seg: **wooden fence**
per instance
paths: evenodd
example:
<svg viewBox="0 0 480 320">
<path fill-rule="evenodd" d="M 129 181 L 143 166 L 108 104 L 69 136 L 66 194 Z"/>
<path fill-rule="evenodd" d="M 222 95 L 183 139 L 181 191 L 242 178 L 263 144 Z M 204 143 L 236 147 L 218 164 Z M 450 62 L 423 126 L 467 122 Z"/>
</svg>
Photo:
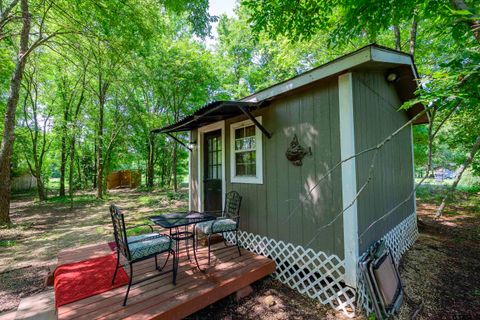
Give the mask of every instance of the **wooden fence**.
<svg viewBox="0 0 480 320">
<path fill-rule="evenodd" d="M 38 186 L 37 185 L 36 180 L 34 176 L 30 174 L 26 174 L 18 177 L 14 177 L 12 180 L 11 189 L 13 191 L 22 191 L 34 189 Z"/>
<path fill-rule="evenodd" d="M 141 181 L 141 176 L 138 171 L 128 170 L 123 170 L 119 171 L 115 171 L 110 173 L 107 178 L 107 189 L 124 188 L 136 188 L 140 185 Z"/>
</svg>

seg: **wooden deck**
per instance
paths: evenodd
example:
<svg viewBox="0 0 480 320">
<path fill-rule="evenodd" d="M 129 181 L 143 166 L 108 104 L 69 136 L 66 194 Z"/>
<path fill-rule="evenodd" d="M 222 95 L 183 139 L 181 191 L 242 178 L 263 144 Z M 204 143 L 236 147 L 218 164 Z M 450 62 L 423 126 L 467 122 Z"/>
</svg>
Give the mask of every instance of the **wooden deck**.
<svg viewBox="0 0 480 320">
<path fill-rule="evenodd" d="M 240 257 L 234 247 L 213 253 L 211 267 L 204 273 L 199 271 L 194 264 L 189 262 L 185 252 L 181 253 L 176 286 L 172 285 L 172 277 L 171 273 L 148 280 L 132 287 L 128 299 L 127 306 L 123 307 L 122 303 L 126 290 L 125 286 L 62 306 L 58 310 L 58 319 L 181 319 L 229 295 L 274 272 L 275 264 L 271 259 L 243 250 Z M 58 258 L 58 265 L 109 254 L 111 251 L 107 244 L 85 246 L 74 250 L 60 252 Z M 155 273 L 154 258 L 134 264 L 134 281 L 147 277 Z M 206 248 L 200 248 L 198 255 L 200 264 L 206 268 Z M 171 258 L 166 268 L 171 266 Z M 220 247 L 223 243 L 214 246 Z"/>
</svg>

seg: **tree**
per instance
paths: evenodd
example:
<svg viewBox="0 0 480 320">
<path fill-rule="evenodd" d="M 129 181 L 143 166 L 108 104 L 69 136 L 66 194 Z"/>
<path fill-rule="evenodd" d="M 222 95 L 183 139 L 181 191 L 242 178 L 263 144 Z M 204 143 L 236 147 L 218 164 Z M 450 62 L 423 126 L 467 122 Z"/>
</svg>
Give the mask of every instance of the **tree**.
<svg viewBox="0 0 480 320">
<path fill-rule="evenodd" d="M 25 72 L 23 85 L 24 91 L 24 97 L 22 105 L 23 109 L 23 116 L 22 123 L 27 132 L 26 137 L 21 137 L 25 158 L 31 173 L 36 179 L 38 195 L 40 201 L 46 200 L 47 196 L 43 177 L 44 161 L 51 144 L 51 138 L 48 137 L 48 129 L 52 114 L 52 107 L 41 103 L 40 98 L 44 89 L 38 79 L 37 67 L 35 65 Z M 30 149 L 31 153 L 26 152 Z"/>
<path fill-rule="evenodd" d="M 87 87 L 95 81 L 96 104 L 97 110 L 91 114 L 96 120 L 96 133 L 92 135 L 91 119 L 85 119 L 89 126 L 79 139 L 85 139 L 85 145 L 78 150 L 82 155 L 77 164 L 78 179 L 84 179 L 90 171 L 91 152 L 85 148 L 96 146 L 97 178 L 97 193 L 100 198 L 103 193 L 104 168 L 110 141 L 104 141 L 105 118 L 114 119 L 108 114 L 102 114 L 105 110 L 114 112 L 122 106 L 110 106 L 110 92 L 117 93 L 115 79 L 116 67 L 125 68 L 130 63 L 134 52 L 138 58 L 147 53 L 148 46 L 151 46 L 152 30 L 161 31 L 164 26 L 177 23 L 177 30 L 204 37 L 210 33 L 209 23 L 216 19 L 208 14 L 208 0 L 196 1 L 187 0 L 177 1 L 164 0 L 126 1 L 114 1 L 108 0 L 75 2 L 60 0 L 55 1 L 33 0 L 7 0 L 0 2 L 0 58 L 1 62 L 0 75 L 0 111 L 4 111 L 4 117 L 0 150 L 0 224 L 10 223 L 9 213 L 11 164 L 13 148 L 16 112 L 21 90 L 23 73 L 29 56 L 38 53 L 37 48 L 42 47 L 42 53 L 49 55 L 57 54 L 66 59 L 65 66 L 79 64 L 80 59 L 68 52 L 75 48 L 88 57 L 91 53 L 90 49 L 97 47 L 96 55 L 86 71 L 89 75 L 85 83 Z M 71 178 L 74 159 L 70 158 L 70 166 L 67 170 L 67 162 L 72 153 L 72 144 L 68 149 L 69 134 L 65 124 L 74 121 L 76 104 L 70 105 L 67 101 L 61 115 L 54 110 L 54 132 L 62 132 L 58 143 L 59 147 L 60 173 L 62 183 L 61 194 L 65 194 L 65 177 L 68 170 Z M 92 100 L 83 95 L 82 101 L 88 111 L 92 110 Z M 3 89 L 10 74 L 9 93 L 5 94 Z M 66 93 L 63 98 L 68 100 L 69 89 L 65 87 Z M 8 96 L 4 106 L 3 98 Z M 72 84 L 64 83 L 68 88 Z M 56 140 L 51 144 L 56 146 Z M 95 74 L 94 80 L 90 75 Z"/>
<path fill-rule="evenodd" d="M 170 46 L 163 55 L 159 57 L 158 63 L 164 70 L 158 77 L 157 82 L 159 86 L 158 91 L 160 102 L 166 109 L 168 117 L 171 122 L 175 122 L 179 121 L 181 117 L 191 112 L 194 106 L 202 105 L 202 102 L 207 102 L 212 96 L 212 86 L 215 82 L 215 74 L 209 61 L 211 61 L 211 55 L 207 52 L 199 45 L 187 39 L 179 39 Z M 178 188 L 178 155 L 179 151 L 177 141 L 171 141 L 173 148 L 172 160 L 173 182 L 174 191 L 177 192 Z"/>
<path fill-rule="evenodd" d="M 21 20 L 21 27 L 19 39 L 18 49 L 15 66 L 11 77 L 9 91 L 5 110 L 2 140 L 0 147 L 0 224 L 10 224 L 9 210 L 10 208 L 11 166 L 11 159 L 15 137 L 15 117 L 20 94 L 21 84 L 25 67 L 29 56 L 35 49 L 46 43 L 56 36 L 67 32 L 60 29 L 51 32 L 47 26 L 47 19 L 52 5 L 41 1 L 37 7 L 39 11 L 34 14 L 30 11 L 30 0 L 21 0 L 19 1 L 11 1 L 9 5 L 1 12 L 1 27 L 0 31 L 3 35 L 7 22 L 9 26 L 16 20 L 11 14 L 18 3 L 20 4 Z M 7 37 L 11 40 L 16 37 L 15 32 L 10 32 L 1 37 Z M 36 34 L 31 38 L 32 21 L 34 21 L 33 28 Z"/>
<path fill-rule="evenodd" d="M 31 23 L 31 16 L 30 14 L 28 0 L 21 0 L 22 26 L 17 60 L 14 72 L 11 79 L 8 99 L 5 113 L 2 140 L 0 147 L 0 224 L 10 224 L 9 212 L 10 200 L 10 181 L 11 169 L 10 165 L 14 139 L 15 115 L 18 102 L 22 78 L 28 56 L 29 48 L 29 35 Z"/>
<path fill-rule="evenodd" d="M 407 1 L 382 1 L 373 3 L 367 0 L 342 2 L 309 0 L 298 3 L 254 1 L 247 0 L 242 3 L 250 10 L 250 21 L 257 33 L 266 32 L 273 37 L 284 35 L 295 41 L 307 40 L 326 30 L 330 31 L 329 46 L 342 46 L 345 42 L 362 40 L 366 42 L 379 41 L 386 44 L 395 44 L 397 48 L 403 49 L 401 41 L 401 26 L 409 26 L 409 52 L 415 55 L 416 61 L 424 75 L 421 88 L 418 92 L 418 102 L 422 102 L 426 106 L 430 121 L 440 124 L 430 138 L 438 137 L 438 133 L 452 115 L 465 108 L 478 107 L 479 60 L 479 16 L 480 4 L 476 1 L 451 0 Z M 474 160 L 476 143 L 472 142 L 472 147 L 464 165 L 468 166 Z M 474 137 L 480 137 L 477 131 Z M 419 30 L 420 25 L 426 26 Z"/>
</svg>

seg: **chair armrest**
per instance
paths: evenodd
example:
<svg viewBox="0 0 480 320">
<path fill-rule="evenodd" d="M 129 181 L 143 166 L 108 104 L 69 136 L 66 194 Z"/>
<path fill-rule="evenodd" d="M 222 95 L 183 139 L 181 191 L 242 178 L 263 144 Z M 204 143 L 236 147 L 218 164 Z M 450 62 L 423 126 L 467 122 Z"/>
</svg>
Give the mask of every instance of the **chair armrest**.
<svg viewBox="0 0 480 320">
<path fill-rule="evenodd" d="M 135 243 L 147 241 L 153 240 L 153 239 L 165 237 L 170 239 L 172 241 L 171 237 L 167 235 L 163 234 L 158 234 L 150 236 L 149 236 L 142 239 L 136 240 L 137 241 L 132 241 L 128 243 L 129 245 Z"/>
<path fill-rule="evenodd" d="M 128 230 L 143 226 L 146 226 L 150 228 L 152 233 L 153 232 L 154 232 L 152 225 L 146 224 L 139 224 L 141 225 L 137 225 L 126 227 L 126 230 Z"/>
</svg>

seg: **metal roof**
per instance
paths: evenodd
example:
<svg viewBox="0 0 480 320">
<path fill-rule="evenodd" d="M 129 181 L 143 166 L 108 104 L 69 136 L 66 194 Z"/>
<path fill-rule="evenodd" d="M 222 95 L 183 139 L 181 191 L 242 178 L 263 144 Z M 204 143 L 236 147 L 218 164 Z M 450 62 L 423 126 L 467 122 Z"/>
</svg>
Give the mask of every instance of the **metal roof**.
<svg viewBox="0 0 480 320">
<path fill-rule="evenodd" d="M 222 120 L 243 114 L 244 114 L 241 108 L 248 108 L 249 112 L 263 107 L 266 103 L 234 101 L 215 101 L 207 104 L 196 111 L 192 114 L 171 125 L 152 130 L 153 133 L 166 133 L 188 131 Z"/>
</svg>

